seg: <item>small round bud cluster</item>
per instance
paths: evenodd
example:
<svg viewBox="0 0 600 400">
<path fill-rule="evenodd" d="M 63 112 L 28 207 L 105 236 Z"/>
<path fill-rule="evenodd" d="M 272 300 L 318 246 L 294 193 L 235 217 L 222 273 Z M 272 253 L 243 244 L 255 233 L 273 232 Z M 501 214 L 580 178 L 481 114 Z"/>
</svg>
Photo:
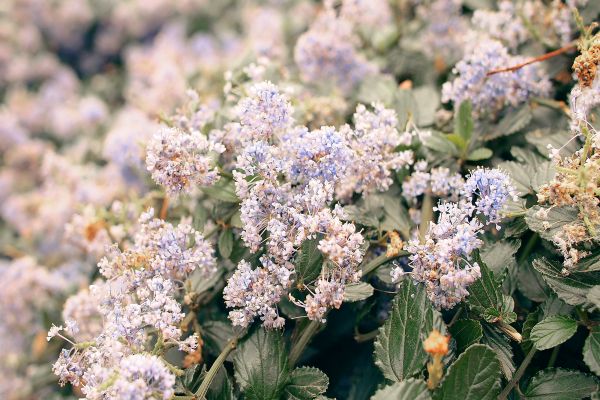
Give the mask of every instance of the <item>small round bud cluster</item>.
<svg viewBox="0 0 600 400">
<path fill-rule="evenodd" d="M 591 87 L 596 77 L 598 65 L 600 62 L 600 40 L 596 40 L 588 49 L 582 51 L 580 55 L 576 57 L 573 63 L 573 70 L 576 75 L 580 85 L 585 88 Z"/>
</svg>

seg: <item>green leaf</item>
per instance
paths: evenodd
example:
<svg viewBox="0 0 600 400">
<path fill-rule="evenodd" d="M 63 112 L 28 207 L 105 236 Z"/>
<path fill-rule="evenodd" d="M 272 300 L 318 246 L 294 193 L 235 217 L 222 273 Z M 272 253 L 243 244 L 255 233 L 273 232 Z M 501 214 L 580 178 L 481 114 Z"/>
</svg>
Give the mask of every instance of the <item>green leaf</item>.
<svg viewBox="0 0 600 400">
<path fill-rule="evenodd" d="M 285 395 L 287 400 L 311 400 L 322 394 L 326 391 L 329 384 L 329 380 L 326 374 L 316 368 L 310 367 L 302 367 L 294 369 L 290 374 L 289 382 L 285 388 Z"/>
<path fill-rule="evenodd" d="M 413 93 L 417 106 L 418 113 L 417 126 L 427 126 L 432 125 L 435 121 L 435 114 L 440 104 L 440 91 L 434 86 L 421 86 L 413 89 Z"/>
<path fill-rule="evenodd" d="M 225 259 L 228 259 L 230 256 L 233 248 L 233 244 L 234 238 L 233 233 L 231 229 L 226 229 L 221 232 L 218 241 L 218 247 L 220 255 Z"/>
<path fill-rule="evenodd" d="M 591 289 L 596 285 L 600 285 L 600 273 L 596 272 L 572 272 L 567 275 L 563 275 L 561 266 L 544 258 L 540 258 L 533 261 L 533 266 L 542 276 L 545 281 L 558 296 L 562 300 L 571 305 L 589 305 L 590 303 L 587 296 Z"/>
<path fill-rule="evenodd" d="M 455 116 L 454 125 L 454 132 L 460 135 L 464 139 L 465 143 L 469 143 L 472 136 L 474 123 L 473 123 L 471 102 L 467 100 L 462 102 L 459 107 Z"/>
<path fill-rule="evenodd" d="M 593 372 L 600 377 L 600 326 L 594 326 L 591 330 L 585 342 L 583 350 L 583 359 L 586 364 L 590 369 Z"/>
<path fill-rule="evenodd" d="M 525 296 L 534 301 L 538 302 L 542 302 L 546 300 L 551 290 L 548 286 L 539 272 L 534 269 L 529 260 L 520 265 L 518 271 L 518 278 L 517 285 L 519 289 Z"/>
<path fill-rule="evenodd" d="M 546 318 L 534 326 L 531 332 L 530 338 L 537 350 L 544 350 L 552 348 L 563 343 L 573 336 L 577 329 L 577 322 L 571 318 L 566 316 L 558 315 Z"/>
<path fill-rule="evenodd" d="M 551 209 L 543 208 L 539 206 L 534 206 L 527 211 L 525 218 L 527 224 L 531 230 L 538 233 L 543 238 L 552 242 L 554 236 L 562 231 L 564 226 L 578 220 L 579 211 L 574 207 L 556 207 Z"/>
<path fill-rule="evenodd" d="M 496 280 L 493 273 L 479 257 L 474 261 L 477 261 L 479 265 L 481 273 L 481 277 L 468 288 L 469 296 L 467 297 L 467 301 L 471 308 L 475 310 L 482 315 L 490 308 L 494 308 L 502 311 L 503 295 L 500 288 L 500 284 Z"/>
<path fill-rule="evenodd" d="M 491 307 L 486 308 L 481 316 L 485 319 L 484 320 L 490 323 L 495 323 L 501 321 L 505 323 L 510 324 L 516 321 L 516 313 L 513 312 L 514 306 L 514 301 L 512 297 L 503 294 L 503 299 L 499 306 Z"/>
<path fill-rule="evenodd" d="M 580 148 L 579 142 L 575 140 L 571 140 L 573 137 L 572 133 L 566 130 L 562 130 L 554 133 L 549 129 L 536 129 L 526 134 L 525 139 L 530 143 L 536 147 L 539 153 L 545 156 L 548 154 L 548 144 L 552 145 L 556 149 L 562 149 L 562 154 L 572 154 Z"/>
<path fill-rule="evenodd" d="M 484 147 L 473 150 L 467 157 L 467 160 L 472 161 L 478 161 L 488 159 L 492 157 L 493 156 L 493 152 L 491 149 Z"/>
<path fill-rule="evenodd" d="M 598 381 L 593 377 L 580 372 L 560 369 L 546 369 L 536 374 L 531 380 L 524 392 L 526 400 L 572 400 L 581 399 L 589 396 L 598 390 Z"/>
<path fill-rule="evenodd" d="M 383 202 L 384 219 L 380 227 L 381 230 L 386 231 L 390 231 L 395 230 L 400 232 L 407 238 L 410 234 L 411 222 L 408 213 L 399 196 L 387 195 L 383 197 L 384 204 Z"/>
<path fill-rule="evenodd" d="M 364 300 L 373 295 L 375 289 L 371 285 L 365 282 L 359 282 L 346 285 L 343 298 L 344 302 L 354 302 Z"/>
<path fill-rule="evenodd" d="M 533 116 L 530 107 L 526 105 L 516 109 L 509 110 L 506 115 L 504 115 L 490 133 L 484 135 L 484 141 L 492 140 L 504 136 L 512 135 L 526 127 L 531 121 Z"/>
<path fill-rule="evenodd" d="M 219 321 L 207 321 L 202 324 L 202 338 L 212 353 L 218 355 L 227 344 L 229 340 L 235 336 L 235 333 L 231 324 L 227 322 Z"/>
<path fill-rule="evenodd" d="M 500 374 L 501 376 L 500 364 L 494 352 L 488 346 L 477 344 L 470 347 L 463 353 L 458 358 L 448 369 L 444 378 L 439 388 L 434 394 L 433 398 L 436 400 L 489 400 L 496 399 L 500 386 Z"/>
<path fill-rule="evenodd" d="M 396 93 L 398 91 L 396 82 L 390 75 L 377 74 L 366 77 L 362 83 L 358 91 L 358 101 L 365 104 L 370 104 L 377 101 L 381 102 L 388 107 L 392 106 L 394 102 Z M 402 130 L 404 127 L 402 124 L 401 126 Z"/>
<path fill-rule="evenodd" d="M 462 352 L 471 345 L 477 343 L 483 336 L 483 332 L 481 324 L 479 321 L 470 319 L 456 321 L 449 329 L 450 332 L 457 344 L 457 348 L 458 352 Z"/>
<path fill-rule="evenodd" d="M 489 269 L 495 274 L 501 274 L 503 270 L 516 268 L 515 254 L 520 247 L 521 243 L 520 241 L 510 241 L 505 240 L 487 244 L 480 252 L 481 259 Z"/>
<path fill-rule="evenodd" d="M 379 333 L 375 343 L 375 362 L 381 370 L 386 378 L 395 381 L 401 381 L 418 373 L 422 370 L 428 357 L 423 348 L 422 342 L 434 328 L 436 321 L 439 317 L 439 313 L 433 309 L 426 295 L 423 285 L 414 285 L 411 280 L 405 278 L 399 286 L 399 290 L 394 300 L 390 316 L 383 326 L 379 329 Z"/>
<path fill-rule="evenodd" d="M 323 260 L 322 255 L 318 248 L 319 239 L 312 239 L 310 240 L 305 240 L 302 244 L 299 252 L 296 258 L 296 271 L 298 278 L 298 282 L 307 283 L 313 281 L 320 273 Z"/>
<path fill-rule="evenodd" d="M 289 373 L 288 368 L 287 357 L 282 338 L 280 333 L 267 331 L 260 328 L 240 345 L 233 358 L 236 379 L 242 390 L 247 400 L 278 400 L 287 382 Z"/>
<path fill-rule="evenodd" d="M 436 131 L 433 131 L 431 135 L 428 138 L 424 139 L 423 145 L 428 148 L 437 152 L 441 153 L 445 155 L 454 156 L 459 156 L 458 147 L 447 138 L 446 135 Z"/>
<path fill-rule="evenodd" d="M 577 272 L 589 272 L 600 271 L 600 251 L 597 250 L 590 255 L 580 260 L 577 266 Z"/>
<path fill-rule="evenodd" d="M 224 179 L 220 179 L 215 185 L 206 187 L 202 187 L 202 190 L 205 194 L 214 199 L 229 203 L 239 203 L 240 201 L 235 192 L 235 187 L 233 181 Z"/>
<path fill-rule="evenodd" d="M 466 151 L 468 144 L 464 139 L 463 137 L 455 133 L 453 134 L 446 134 L 444 137 L 449 141 L 455 145 L 461 152 Z"/>
<path fill-rule="evenodd" d="M 600 285 L 594 285 L 589 291 L 586 296 L 587 299 L 591 305 L 592 309 L 600 309 Z"/>
<path fill-rule="evenodd" d="M 395 90 L 394 103 L 393 107 L 396 111 L 398 119 L 398 127 L 403 131 L 410 117 L 412 117 L 414 121 L 419 121 L 419 110 L 412 90 L 400 89 L 399 90 Z M 395 88 L 398 85 L 394 82 Z M 371 88 L 367 89 L 371 91 Z M 381 101 L 378 98 L 377 101 Z"/>
<path fill-rule="evenodd" d="M 385 387 L 377 391 L 371 398 L 371 400 L 431 400 L 430 394 L 424 381 L 412 378 L 408 379 Z"/>
<path fill-rule="evenodd" d="M 513 351 L 509 339 L 493 325 L 483 324 L 483 330 L 484 334 L 481 342 L 489 346 L 494 352 L 499 360 L 502 372 L 507 379 L 511 379 L 516 369 L 513 360 Z"/>
<path fill-rule="evenodd" d="M 516 190 L 520 196 L 525 196 L 534 192 L 531 186 L 531 177 L 535 174 L 535 170 L 531 166 L 513 161 L 499 163 L 498 167 L 508 173 Z"/>
</svg>

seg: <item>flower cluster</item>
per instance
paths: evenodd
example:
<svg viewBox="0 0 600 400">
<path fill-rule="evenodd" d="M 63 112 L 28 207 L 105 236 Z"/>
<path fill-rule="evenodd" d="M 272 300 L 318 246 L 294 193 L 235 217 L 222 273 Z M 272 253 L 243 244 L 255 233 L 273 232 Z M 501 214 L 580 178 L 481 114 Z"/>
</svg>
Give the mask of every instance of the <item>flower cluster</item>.
<svg viewBox="0 0 600 400">
<path fill-rule="evenodd" d="M 304 81 L 311 82 L 333 81 L 338 87 L 344 91 L 350 90 L 367 75 L 374 71 L 375 67 L 364 59 L 357 51 L 355 47 L 356 40 L 352 28 L 352 23 L 341 16 L 337 16 L 329 5 L 316 19 L 308 31 L 299 37 L 294 50 L 294 59 Z"/>
<path fill-rule="evenodd" d="M 452 70 L 458 76 L 451 82 L 446 82 L 442 88 L 442 101 L 458 104 L 466 100 L 471 100 L 475 112 L 480 115 L 486 114 L 494 115 L 506 106 L 516 106 L 533 96 L 544 96 L 550 91 L 550 82 L 537 65 L 529 65 L 513 72 L 503 72 L 488 76 L 489 72 L 496 69 L 509 67 L 519 64 L 524 60 L 520 57 L 509 55 L 507 50 L 500 42 L 489 39 L 478 42 Z"/>
<path fill-rule="evenodd" d="M 152 217 L 151 209 L 140 217 L 140 225 L 131 248 L 123 252 L 113 246 L 110 256 L 102 259 L 99 264 L 100 273 L 108 280 L 91 286 L 88 292 L 81 292 L 67 301 L 64 312 L 66 327 L 52 327 L 47 338 L 59 336 L 73 344 L 72 349 L 64 349 L 53 368 L 63 384 L 67 381 L 80 386 L 88 399 L 129 397 L 132 392 L 145 394 L 142 398 L 157 396 L 167 399 L 173 393 L 174 377 L 162 360 L 143 354 L 153 332 L 157 333 L 159 343 L 178 346 L 181 351 L 192 352 L 198 344 L 195 334 L 183 340 L 180 324 L 184 316 L 177 298 L 177 284 L 195 270 L 199 270 L 207 276 L 215 271 L 215 262 L 211 247 L 200 234 L 184 222 L 175 227 L 170 224 Z M 61 334 L 62 329 L 71 337 L 86 341 L 75 343 Z"/>
<path fill-rule="evenodd" d="M 477 262 L 472 262 L 471 257 L 472 252 L 481 247 L 483 243 L 479 237 L 484 227 L 489 224 L 496 224 L 500 217 L 499 213 L 508 200 L 516 195 L 508 176 L 500 170 L 477 169 L 466 179 L 457 202 L 440 202 L 435 209 L 439 214 L 436 223 L 432 222 L 423 238 L 410 240 L 405 248 L 411 254 L 409 258 L 412 271 L 408 273 L 414 280 L 425 284 L 429 298 L 437 308 L 451 309 L 468 295 L 467 288 L 480 277 L 480 268 Z M 397 266 L 392 271 L 392 277 L 397 282 L 405 273 L 401 266 Z"/>
</svg>

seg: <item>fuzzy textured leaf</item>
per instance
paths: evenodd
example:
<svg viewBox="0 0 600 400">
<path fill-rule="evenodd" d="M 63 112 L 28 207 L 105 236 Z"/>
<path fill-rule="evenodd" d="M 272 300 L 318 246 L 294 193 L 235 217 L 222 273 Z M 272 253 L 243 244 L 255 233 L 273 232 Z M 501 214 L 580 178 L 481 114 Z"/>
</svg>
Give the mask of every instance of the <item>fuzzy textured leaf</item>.
<svg viewBox="0 0 600 400">
<path fill-rule="evenodd" d="M 573 336 L 577 329 L 577 322 L 570 317 L 558 315 L 546 318 L 534 326 L 531 332 L 530 338 L 538 350 L 544 350 L 552 348 L 563 343 Z"/>
<path fill-rule="evenodd" d="M 285 388 L 285 395 L 288 400 L 309 400 L 315 398 L 326 391 L 329 384 L 329 380 L 326 374 L 316 368 L 308 367 L 295 368 L 289 375 L 289 382 Z"/>
<path fill-rule="evenodd" d="M 371 400 L 431 400 L 430 394 L 424 381 L 412 378 L 406 379 L 408 380 L 392 384 L 394 385 L 387 386 L 377 391 L 371 398 Z"/>
<path fill-rule="evenodd" d="M 589 396 L 598 390 L 598 383 L 595 377 L 580 372 L 561 369 L 549 369 L 541 371 L 533 377 L 524 392 L 526 400 L 572 400 L 581 399 Z"/>
<path fill-rule="evenodd" d="M 494 352 L 488 346 L 477 344 L 470 347 L 463 353 L 458 358 L 448 369 L 439 389 L 434 393 L 433 400 L 490 400 L 495 399 L 498 394 L 500 386 L 500 374 L 501 376 L 500 364 Z"/>
<path fill-rule="evenodd" d="M 273 400 L 280 399 L 281 394 L 287 382 L 289 372 L 287 362 L 287 357 L 281 335 L 277 332 L 270 332 L 260 328 L 239 346 L 233 359 L 236 379 L 244 393 L 246 399 L 257 400 Z"/>
<path fill-rule="evenodd" d="M 428 357 L 423 348 L 422 343 L 425 337 L 434 328 L 434 314 L 438 313 L 432 308 L 422 285 L 415 285 L 408 279 L 404 279 L 400 285 L 389 318 L 380 329 L 375 345 L 375 361 L 387 379 L 399 382 L 418 373 L 423 368 Z"/>
<path fill-rule="evenodd" d="M 600 377 L 600 326 L 594 326 L 591 330 L 585 342 L 583 350 L 583 357 L 584 361 L 591 371 Z"/>
</svg>

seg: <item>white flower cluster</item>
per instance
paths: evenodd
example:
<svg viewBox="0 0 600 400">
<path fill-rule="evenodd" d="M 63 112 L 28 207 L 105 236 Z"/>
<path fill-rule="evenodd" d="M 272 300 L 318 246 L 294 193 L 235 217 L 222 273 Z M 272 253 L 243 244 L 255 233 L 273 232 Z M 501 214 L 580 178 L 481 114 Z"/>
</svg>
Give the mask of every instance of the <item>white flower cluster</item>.
<svg viewBox="0 0 600 400">
<path fill-rule="evenodd" d="M 235 325 L 248 326 L 258 315 L 262 320 L 264 325 L 271 328 L 283 326 L 284 320 L 278 315 L 277 304 L 289 290 L 294 280 L 294 266 L 291 261 L 305 240 L 319 240 L 318 247 L 329 263 L 329 268 L 324 268 L 314 290 L 307 286 L 309 292 L 304 301 L 293 299 L 296 304 L 304 307 L 310 319 L 322 320 L 327 309 L 340 307 L 341 297 L 333 294 L 332 290 L 343 295 L 345 283 L 358 281 L 360 273 L 357 267 L 362 260 L 363 239 L 353 224 L 342 222 L 344 216 L 340 206 L 331 208 L 335 193 L 338 199 L 351 197 L 354 192 L 367 193 L 388 188 L 392 181 L 390 171 L 412 164 L 412 151 L 394 152 L 403 139 L 396 128 L 397 120 L 395 112 L 375 103 L 372 112 L 360 104 L 354 116 L 355 128 L 345 125 L 338 129 L 328 126 L 313 130 L 300 126 L 293 126 L 292 109 L 284 96 L 271 83 L 258 83 L 249 90 L 250 96 L 239 101 L 243 150 L 239 153 L 233 174 L 235 178 L 236 191 L 241 200 L 242 239 L 254 253 L 264 247 L 267 253 L 261 259 L 262 265 L 253 270 L 244 260 L 229 281 L 224 293 L 226 304 L 234 309 L 229 315 Z"/>
<path fill-rule="evenodd" d="M 158 335 L 158 341 L 168 346 L 178 346 L 181 351 L 191 352 L 198 346 L 195 334 L 184 339 L 180 324 L 184 316 L 177 298 L 178 283 L 185 279 L 192 271 L 199 270 L 208 275 L 215 271 L 216 264 L 211 247 L 200 234 L 184 222 L 175 227 L 154 217 L 151 209 L 140 218 L 140 228 L 130 249 L 122 252 L 114 246 L 109 257 L 103 258 L 99 264 L 100 271 L 107 280 L 91 286 L 89 291 L 81 292 L 67 301 L 64 312 L 66 327 L 53 327 L 48 334 L 48 338 L 58 335 L 73 344 L 72 349 L 64 349 L 53 368 L 62 383 L 68 382 L 80 386 L 87 399 L 128 398 L 131 393 L 144 394 L 141 398 L 169 398 L 173 392 L 174 377 L 162 360 L 144 353 L 153 333 Z M 76 340 L 84 340 L 75 343 L 60 334 L 63 329 Z"/>
<path fill-rule="evenodd" d="M 516 194 L 509 177 L 502 171 L 495 169 L 490 170 L 479 168 L 469 175 L 462 188 L 458 202 L 441 202 L 434 210 L 439 212 L 437 221 L 431 223 L 423 240 L 415 239 L 409 241 L 405 249 L 411 253 L 409 257 L 412 271 L 406 272 L 399 266 L 394 268 L 391 273 L 394 281 L 400 280 L 403 275 L 408 274 L 417 282 L 424 283 L 430 300 L 438 308 L 450 309 L 465 298 L 468 294 L 467 288 L 480 277 L 480 266 L 471 260 L 471 254 L 483 244 L 479 236 L 487 225 L 499 223 L 501 210 L 509 199 L 515 198 Z"/>
</svg>

